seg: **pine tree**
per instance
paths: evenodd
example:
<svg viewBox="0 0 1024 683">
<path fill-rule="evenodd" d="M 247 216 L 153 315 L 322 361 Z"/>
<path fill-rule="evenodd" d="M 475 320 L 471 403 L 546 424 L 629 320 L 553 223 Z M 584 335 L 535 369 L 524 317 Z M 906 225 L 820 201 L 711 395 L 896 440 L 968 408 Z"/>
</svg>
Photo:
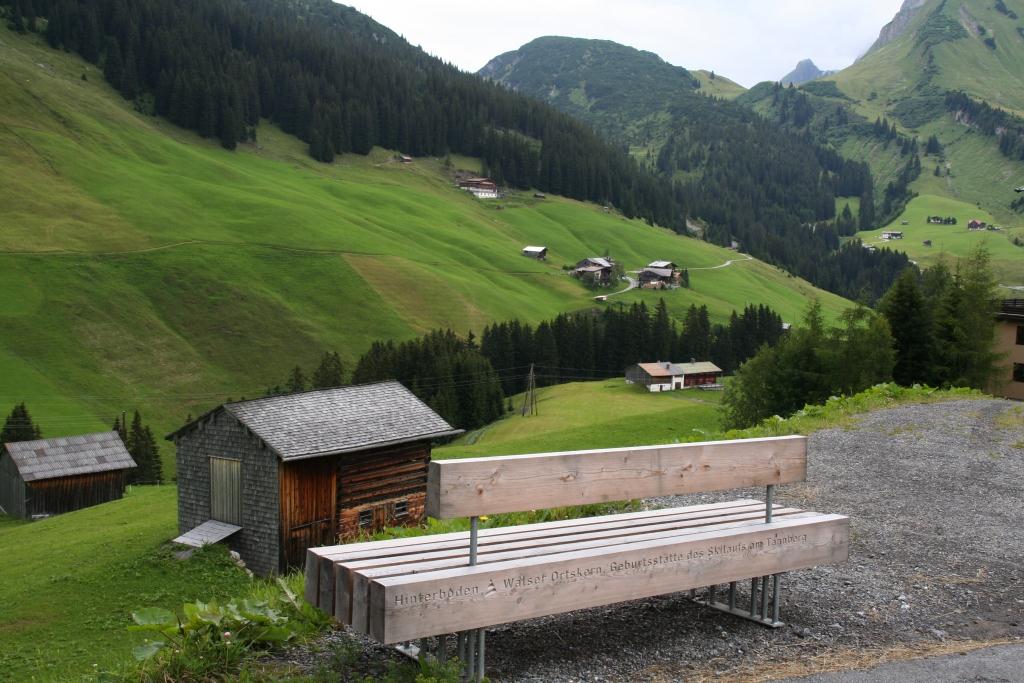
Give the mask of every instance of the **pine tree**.
<svg viewBox="0 0 1024 683">
<path fill-rule="evenodd" d="M 344 382 L 344 370 L 342 362 L 337 352 L 324 352 L 319 365 L 312 374 L 310 387 L 314 389 L 320 389 L 341 386 Z"/>
<path fill-rule="evenodd" d="M 36 440 L 42 438 L 41 430 L 33 421 L 25 403 L 16 404 L 6 419 L 0 433 L 0 443 Z"/>
<path fill-rule="evenodd" d="M 286 393 L 298 393 L 306 390 L 306 378 L 300 366 L 296 365 L 291 372 L 285 387 Z"/>
<path fill-rule="evenodd" d="M 917 274 L 913 268 L 906 268 L 882 300 L 878 308 L 888 321 L 895 347 L 896 357 L 892 373 L 894 381 L 904 386 L 927 382 L 935 375 L 932 366 L 936 350 L 932 322 L 931 305 L 927 303 L 919 287 Z"/>
<path fill-rule="evenodd" d="M 960 261 L 960 278 L 962 294 L 959 313 L 957 341 L 962 362 L 961 375 L 958 379 L 960 384 L 979 389 L 986 389 L 998 371 L 999 354 L 995 351 L 996 323 L 995 314 L 998 310 L 998 285 L 992 272 L 990 255 L 984 244 L 979 244 L 966 259 Z"/>
<path fill-rule="evenodd" d="M 138 466 L 127 473 L 128 483 L 147 484 L 159 484 L 163 482 L 162 464 L 155 438 L 149 426 L 143 424 L 140 412 L 135 410 L 127 436 L 126 447 Z"/>
</svg>

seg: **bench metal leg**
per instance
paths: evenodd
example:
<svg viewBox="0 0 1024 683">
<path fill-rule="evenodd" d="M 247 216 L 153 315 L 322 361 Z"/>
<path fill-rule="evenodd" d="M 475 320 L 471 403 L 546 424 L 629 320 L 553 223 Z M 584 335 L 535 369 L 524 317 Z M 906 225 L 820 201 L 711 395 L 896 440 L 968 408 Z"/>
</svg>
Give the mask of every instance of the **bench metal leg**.
<svg viewBox="0 0 1024 683">
<path fill-rule="evenodd" d="M 729 583 L 728 602 L 721 602 L 716 599 L 716 586 L 709 586 L 702 598 L 691 595 L 691 600 L 702 606 L 750 621 L 766 627 L 777 628 L 785 624 L 779 620 L 780 608 L 780 586 L 781 574 L 776 574 L 770 577 L 768 576 L 751 579 L 751 591 L 749 609 L 737 607 L 736 582 Z M 769 578 L 772 578 L 771 597 L 771 615 L 768 614 L 769 588 Z M 760 586 L 760 596 L 757 594 Z"/>
</svg>

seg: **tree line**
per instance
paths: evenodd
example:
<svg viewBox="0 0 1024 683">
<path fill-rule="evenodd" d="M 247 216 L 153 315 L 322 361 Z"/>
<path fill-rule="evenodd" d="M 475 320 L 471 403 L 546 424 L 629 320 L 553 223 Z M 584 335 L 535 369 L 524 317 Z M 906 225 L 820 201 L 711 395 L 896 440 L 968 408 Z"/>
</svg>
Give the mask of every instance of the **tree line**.
<svg viewBox="0 0 1024 683">
<path fill-rule="evenodd" d="M 154 435 L 150 427 L 142 422 L 141 414 L 136 409 L 129 427 L 119 416 L 114 422 L 112 430 L 117 432 L 138 467 L 129 469 L 125 473 L 125 483 L 130 484 L 158 484 L 163 483 L 162 463 Z M 16 404 L 6 418 L 0 432 L 0 447 L 7 442 L 31 441 L 44 438 L 40 427 L 33 419 L 25 403 Z"/>
<path fill-rule="evenodd" d="M 952 267 L 943 259 L 920 273 L 916 268 L 905 268 L 882 299 L 876 312 L 861 306 L 846 311 L 836 325 L 827 327 L 823 322 L 819 303 L 812 303 L 801 325 L 782 338 L 776 346 L 764 348 L 738 369 L 723 399 L 728 425 L 743 428 L 773 415 L 786 416 L 808 404 L 819 404 L 832 395 L 856 393 L 880 382 L 894 381 L 902 385 L 924 384 L 941 387 L 962 386 L 985 389 L 995 375 L 1000 356 L 994 349 L 998 292 L 985 247 L 979 247 L 968 257 L 960 260 Z"/>
<path fill-rule="evenodd" d="M 765 305 L 749 305 L 741 312 L 734 311 L 726 323 L 712 325 L 706 306 L 690 306 L 681 325 L 670 317 L 664 300 L 660 300 L 652 312 L 644 302 L 601 310 L 563 314 L 534 326 L 515 319 L 486 326 L 479 340 L 471 331 L 464 339 L 451 330 L 438 330 L 405 342 L 377 341 L 359 358 L 348 378 L 336 352 L 324 352 L 310 382 L 300 366 L 295 366 L 284 383 L 267 389 L 268 396 L 305 390 L 396 379 L 456 428 L 472 429 L 485 425 L 505 414 L 505 399 L 526 389 L 531 364 L 537 386 L 621 376 L 628 364 L 660 360 L 711 360 L 728 373 L 764 346 L 774 344 L 784 334 L 782 317 Z"/>
<path fill-rule="evenodd" d="M 642 301 L 626 306 L 611 306 L 598 313 L 589 311 L 563 314 L 535 326 L 516 320 L 485 326 L 480 339 L 481 352 L 501 377 L 503 391 L 509 396 L 526 389 L 528 365 L 535 365 L 537 386 L 542 386 L 571 381 L 608 378 L 622 375 L 626 367 L 637 362 L 711 360 L 728 373 L 763 346 L 775 343 L 783 333 L 783 321 L 779 315 L 765 305 L 750 305 L 738 314 L 735 310 L 725 324 L 711 324 L 707 306 L 690 305 L 680 326 L 670 317 L 664 300 L 660 299 L 653 311 Z"/>
<path fill-rule="evenodd" d="M 51 46 L 75 52 L 102 68 L 105 78 L 141 110 L 158 114 L 207 138 L 217 138 L 227 150 L 253 137 L 260 118 L 268 119 L 307 143 L 312 157 L 326 162 L 343 153 L 367 154 L 375 145 L 419 156 L 458 153 L 482 158 L 489 172 L 500 182 L 519 188 L 533 187 L 579 199 L 613 204 L 627 215 L 679 229 L 684 217 L 667 182 L 641 170 L 627 154 L 599 138 L 591 129 L 549 106 L 463 72 L 411 46 L 394 33 L 352 9 L 326 0 L 287 4 L 272 0 L 181 0 L 171 3 L 156 0 L 1 0 L 17 16 L 46 17 L 45 37 Z"/>
</svg>

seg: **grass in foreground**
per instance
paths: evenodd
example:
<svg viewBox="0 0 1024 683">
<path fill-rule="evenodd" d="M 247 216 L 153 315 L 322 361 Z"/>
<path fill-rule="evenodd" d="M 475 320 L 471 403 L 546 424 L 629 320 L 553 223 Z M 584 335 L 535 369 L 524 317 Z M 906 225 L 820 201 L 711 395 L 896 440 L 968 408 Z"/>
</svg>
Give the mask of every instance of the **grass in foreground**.
<svg viewBox="0 0 1024 683">
<path fill-rule="evenodd" d="M 29 524 L 0 524 L 0 573 L 0 679 L 7 681 L 80 680 L 83 676 L 118 666 L 131 658 L 132 647 L 142 642 L 143 635 L 127 632 L 131 610 L 152 605 L 174 610 L 189 600 L 219 598 L 242 594 L 253 582 L 233 563 L 222 545 L 197 551 L 189 561 L 178 561 L 163 544 L 176 534 L 176 487 L 132 487 L 124 499 Z"/>
</svg>

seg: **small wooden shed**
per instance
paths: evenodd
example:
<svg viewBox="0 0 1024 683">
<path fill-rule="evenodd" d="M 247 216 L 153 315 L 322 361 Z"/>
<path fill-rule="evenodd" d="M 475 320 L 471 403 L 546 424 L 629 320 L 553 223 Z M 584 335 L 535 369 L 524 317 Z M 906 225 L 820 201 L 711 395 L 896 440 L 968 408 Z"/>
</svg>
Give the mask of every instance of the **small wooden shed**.
<svg viewBox="0 0 1024 683">
<path fill-rule="evenodd" d="M 178 523 L 184 538 L 205 537 L 197 528 L 207 523 L 238 552 L 253 571 L 266 575 L 304 564 L 306 548 L 352 539 L 390 525 L 417 524 L 422 518 L 432 440 L 460 433 L 398 382 L 384 382 L 284 395 L 221 405 L 166 437 L 176 444 L 178 488 Z"/>
<path fill-rule="evenodd" d="M 124 490 L 126 470 L 137 466 L 117 433 L 111 431 L 74 436 L 6 443 L 0 453 L 0 509 L 7 514 L 27 519 L 38 519 L 103 503 L 121 498 Z"/>
</svg>

